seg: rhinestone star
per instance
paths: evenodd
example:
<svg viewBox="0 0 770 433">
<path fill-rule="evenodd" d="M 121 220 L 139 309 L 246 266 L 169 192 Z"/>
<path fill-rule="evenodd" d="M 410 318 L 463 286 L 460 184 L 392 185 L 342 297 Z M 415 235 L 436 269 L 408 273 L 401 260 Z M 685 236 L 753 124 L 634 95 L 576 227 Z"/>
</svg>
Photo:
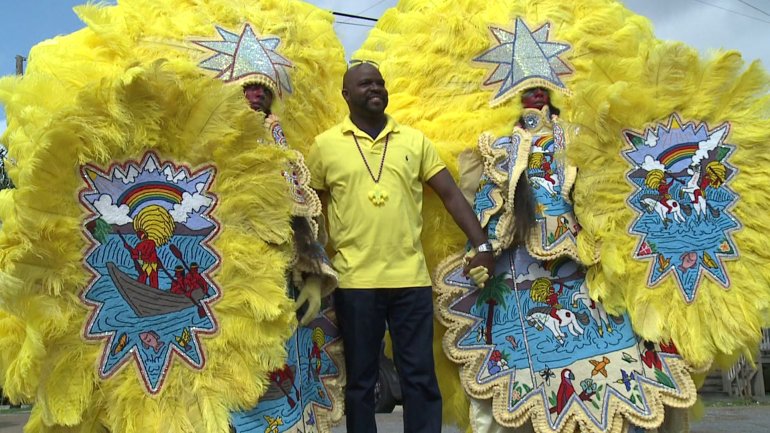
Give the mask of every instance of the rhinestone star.
<svg viewBox="0 0 770 433">
<path fill-rule="evenodd" d="M 547 41 L 551 25 L 547 23 L 532 32 L 521 18 L 516 18 L 515 29 L 513 33 L 501 28 L 489 26 L 490 30 L 497 44 L 474 59 L 477 62 L 494 64 L 495 68 L 489 75 L 484 83 L 484 87 L 499 88 L 490 105 L 498 105 L 525 88 L 535 86 L 542 86 L 554 89 L 567 90 L 559 76 L 571 73 L 572 69 L 558 56 L 572 47 L 566 44 Z"/>
<path fill-rule="evenodd" d="M 292 88 L 287 69 L 293 66 L 291 62 L 275 51 L 281 42 L 280 38 L 273 36 L 261 38 L 257 35 L 249 24 L 245 24 L 241 33 L 237 34 L 216 26 L 217 31 L 223 40 L 211 41 L 192 41 L 197 45 L 217 53 L 198 64 L 201 68 L 214 71 L 218 73 L 217 77 L 226 82 L 245 81 L 249 77 L 253 77 L 255 81 L 264 81 L 281 95 L 283 89 L 291 94 Z"/>
</svg>

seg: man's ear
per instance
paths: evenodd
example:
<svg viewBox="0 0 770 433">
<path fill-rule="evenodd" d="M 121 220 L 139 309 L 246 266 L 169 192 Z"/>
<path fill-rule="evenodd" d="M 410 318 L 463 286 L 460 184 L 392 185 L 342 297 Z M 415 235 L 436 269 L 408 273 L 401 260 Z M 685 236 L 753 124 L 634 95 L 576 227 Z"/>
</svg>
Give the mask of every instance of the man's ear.
<svg viewBox="0 0 770 433">
<path fill-rule="evenodd" d="M 346 102 L 347 100 L 348 102 L 349 94 L 349 93 L 347 89 L 343 88 L 341 91 L 341 93 Z"/>
</svg>

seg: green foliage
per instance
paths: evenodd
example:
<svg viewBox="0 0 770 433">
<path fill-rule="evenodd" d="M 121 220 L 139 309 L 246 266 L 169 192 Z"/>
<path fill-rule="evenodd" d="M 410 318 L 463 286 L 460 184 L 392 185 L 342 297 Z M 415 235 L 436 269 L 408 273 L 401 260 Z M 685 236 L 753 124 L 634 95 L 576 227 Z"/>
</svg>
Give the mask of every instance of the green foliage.
<svg viewBox="0 0 770 433">
<path fill-rule="evenodd" d="M 630 140 L 633 145 L 638 149 L 644 146 L 644 140 L 641 136 L 634 134 L 627 134 L 627 136 Z"/>
<path fill-rule="evenodd" d="M 488 301 L 494 301 L 495 305 L 499 305 L 503 308 L 506 308 L 505 298 L 506 294 L 510 292 L 510 288 L 505 281 L 505 274 L 498 274 L 489 279 L 480 291 L 476 302 L 476 306 L 479 307 L 486 303 L 491 303 Z"/>
<path fill-rule="evenodd" d="M 102 244 L 106 244 L 106 239 L 108 234 L 112 233 L 112 226 L 105 221 L 101 217 L 95 221 L 95 223 L 92 234 L 95 239 Z"/>
<path fill-rule="evenodd" d="M 730 150 L 728 147 L 724 146 L 718 146 L 717 149 L 716 160 L 721 162 L 729 154 Z"/>
<path fill-rule="evenodd" d="M 670 388 L 675 388 L 675 385 L 671 378 L 662 371 L 658 369 L 655 369 L 655 374 L 657 381 L 661 384 Z"/>
</svg>

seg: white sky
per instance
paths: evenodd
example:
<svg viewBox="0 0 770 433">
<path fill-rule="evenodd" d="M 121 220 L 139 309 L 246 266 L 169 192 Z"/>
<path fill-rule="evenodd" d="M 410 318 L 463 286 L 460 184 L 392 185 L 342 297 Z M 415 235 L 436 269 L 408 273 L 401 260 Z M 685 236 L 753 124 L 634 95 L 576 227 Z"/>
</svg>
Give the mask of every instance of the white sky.
<svg viewBox="0 0 770 433">
<path fill-rule="evenodd" d="M 706 53 L 711 50 L 721 48 L 740 50 L 747 60 L 760 59 L 766 68 L 770 69 L 770 0 L 621 0 L 628 8 L 652 20 L 659 38 L 682 41 Z M 0 0 L 0 66 L 0 75 L 14 73 L 16 53 L 26 56 L 33 44 L 59 34 L 67 34 L 83 26 L 71 11 L 72 7 L 88 0 Z M 325 9 L 373 18 L 377 18 L 387 9 L 396 5 L 398 0 L 308 0 L 313 4 Z M 369 21 L 338 17 L 335 28 L 349 56 L 360 46 L 374 22 Z M 4 111 L 0 110 L 0 131 L 5 129 Z"/>
<path fill-rule="evenodd" d="M 741 51 L 747 60 L 761 59 L 766 68 L 770 68 L 770 0 L 620 0 L 631 10 L 650 19 L 655 27 L 657 36 L 662 39 L 683 41 L 705 53 L 718 48 L 735 49 Z M 374 18 L 378 18 L 385 10 L 396 5 L 398 0 L 370 0 L 360 1 L 338 0 L 308 0 L 321 8 Z M 336 29 L 349 55 L 364 41 L 372 22 L 341 17 L 337 17 Z"/>
</svg>

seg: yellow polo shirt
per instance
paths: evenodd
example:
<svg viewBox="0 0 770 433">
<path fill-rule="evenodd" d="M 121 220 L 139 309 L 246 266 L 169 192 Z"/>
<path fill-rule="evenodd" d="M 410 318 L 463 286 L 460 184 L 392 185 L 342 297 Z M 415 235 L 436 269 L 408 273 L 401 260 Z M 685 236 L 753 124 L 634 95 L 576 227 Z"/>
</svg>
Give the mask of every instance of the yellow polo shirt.
<svg viewBox="0 0 770 433">
<path fill-rule="evenodd" d="M 339 288 L 399 288 L 431 285 L 420 239 L 422 228 L 423 183 L 445 168 L 434 147 L 420 131 L 397 123 L 389 116 L 387 125 L 375 140 L 355 126 L 349 118 L 316 137 L 307 159 L 308 166 L 311 172 L 311 187 L 328 192 L 328 216 L 331 247 L 334 253 L 332 263 L 339 276 Z M 388 198 L 383 206 L 374 206 L 367 194 L 376 187 L 354 142 L 354 134 L 374 176 L 378 173 L 386 140 L 388 145 L 379 186 L 387 192 Z"/>
</svg>

